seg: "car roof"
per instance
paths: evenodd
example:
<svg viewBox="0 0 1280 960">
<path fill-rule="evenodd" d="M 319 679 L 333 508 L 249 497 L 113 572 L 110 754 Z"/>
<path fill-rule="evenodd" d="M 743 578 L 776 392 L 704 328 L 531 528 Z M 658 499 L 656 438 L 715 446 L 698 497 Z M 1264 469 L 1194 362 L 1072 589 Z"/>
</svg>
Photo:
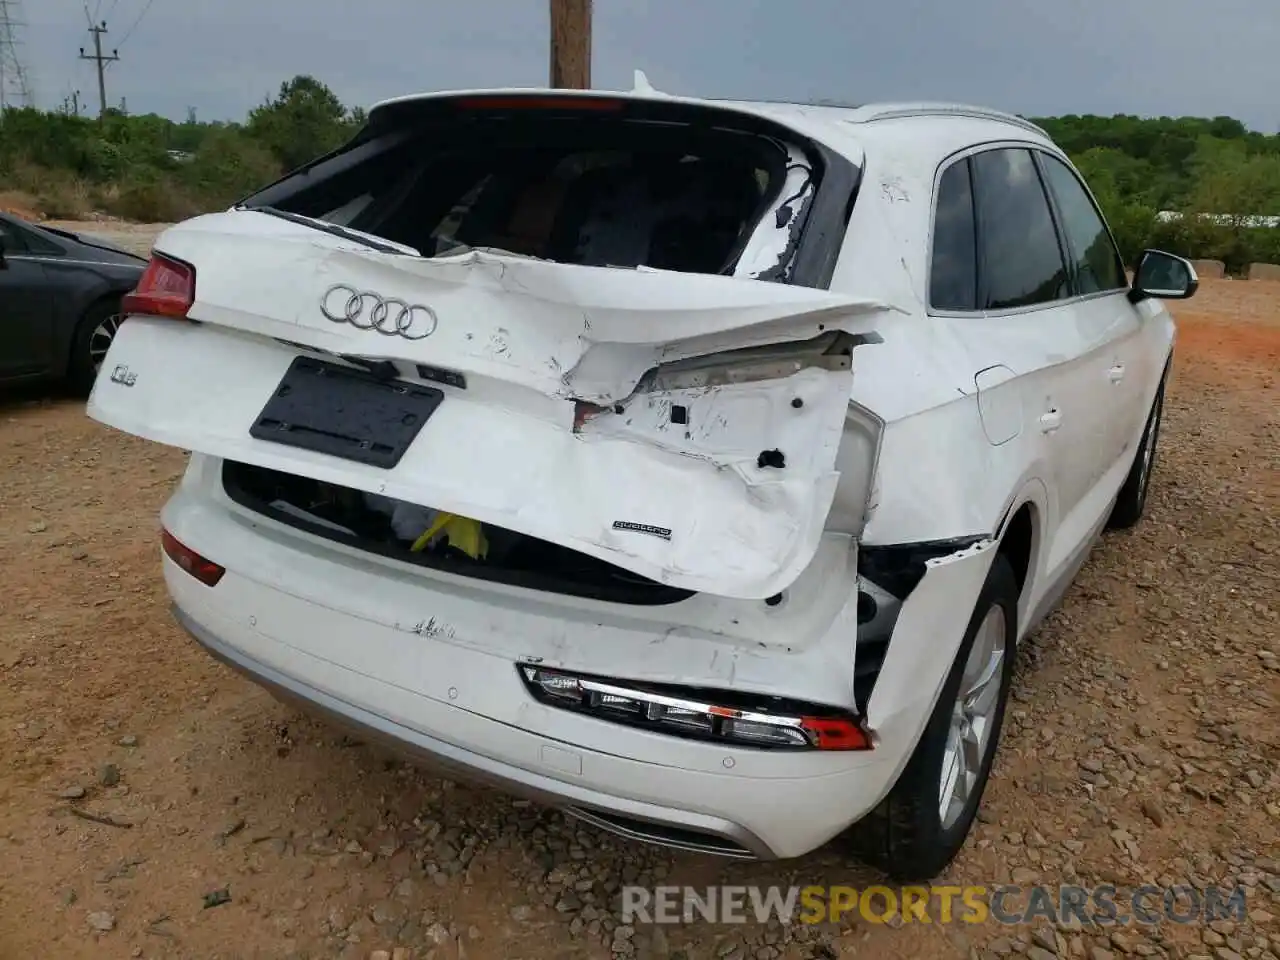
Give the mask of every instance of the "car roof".
<svg viewBox="0 0 1280 960">
<path fill-rule="evenodd" d="M 983 106 L 935 101 L 906 101 L 853 105 L 776 101 L 717 99 L 674 96 L 654 91 L 637 75 L 637 89 L 631 91 L 583 90 L 546 88 L 503 88 L 444 91 L 413 94 L 380 101 L 369 110 L 371 118 L 384 108 L 397 104 L 467 97 L 508 96 L 549 96 L 573 98 L 594 98 L 676 103 L 716 108 L 771 120 L 815 140 L 860 164 L 864 150 L 883 137 L 898 150 L 917 148 L 927 155 L 944 156 L 976 143 L 1004 140 L 1027 141 L 1053 147 L 1052 140 L 1042 128 L 1014 114 Z"/>
</svg>

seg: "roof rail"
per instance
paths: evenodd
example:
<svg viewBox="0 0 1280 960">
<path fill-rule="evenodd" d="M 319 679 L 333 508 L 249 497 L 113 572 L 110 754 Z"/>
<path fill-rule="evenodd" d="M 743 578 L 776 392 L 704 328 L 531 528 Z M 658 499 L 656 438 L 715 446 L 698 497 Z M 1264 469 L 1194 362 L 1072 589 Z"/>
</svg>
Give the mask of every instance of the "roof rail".
<svg viewBox="0 0 1280 960">
<path fill-rule="evenodd" d="M 952 116 L 991 120 L 1011 124 L 1043 136 L 1049 136 L 1044 129 L 1034 123 L 1015 114 L 984 107 L 961 104 L 939 103 L 919 103 L 915 104 L 902 104 L 870 105 L 861 111 L 855 122 L 868 122 L 880 120 L 925 116 Z"/>
</svg>

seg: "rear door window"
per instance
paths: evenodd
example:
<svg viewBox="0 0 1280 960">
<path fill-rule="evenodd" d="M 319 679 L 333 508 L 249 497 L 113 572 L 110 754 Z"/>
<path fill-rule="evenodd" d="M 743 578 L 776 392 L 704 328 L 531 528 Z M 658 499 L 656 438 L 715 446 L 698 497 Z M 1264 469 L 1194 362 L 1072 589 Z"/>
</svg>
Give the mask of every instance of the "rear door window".
<svg viewBox="0 0 1280 960">
<path fill-rule="evenodd" d="M 1071 296 L 1070 280 L 1049 201 L 1031 152 L 1021 148 L 1001 148 L 975 154 L 971 159 L 978 225 L 981 286 L 978 292 L 979 309 L 1002 310 L 1050 303 Z"/>
<path fill-rule="evenodd" d="M 938 187 L 930 270 L 929 304 L 933 309 L 948 311 L 971 311 L 977 308 L 977 255 L 974 206 L 968 159 L 963 159 L 954 163 L 943 172 Z"/>
</svg>

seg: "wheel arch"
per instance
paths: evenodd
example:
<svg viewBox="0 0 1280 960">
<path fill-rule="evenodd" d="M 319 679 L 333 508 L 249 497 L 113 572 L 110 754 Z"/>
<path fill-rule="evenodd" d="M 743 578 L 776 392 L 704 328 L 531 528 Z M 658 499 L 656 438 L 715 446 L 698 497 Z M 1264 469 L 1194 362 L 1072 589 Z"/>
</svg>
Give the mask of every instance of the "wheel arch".
<svg viewBox="0 0 1280 960">
<path fill-rule="evenodd" d="M 996 532 L 997 553 L 1006 557 L 1013 569 L 1019 592 L 1018 615 L 1018 634 L 1022 635 L 1041 585 L 1041 564 L 1045 543 L 1046 493 L 1042 481 L 1032 480 L 1012 499 Z"/>
</svg>

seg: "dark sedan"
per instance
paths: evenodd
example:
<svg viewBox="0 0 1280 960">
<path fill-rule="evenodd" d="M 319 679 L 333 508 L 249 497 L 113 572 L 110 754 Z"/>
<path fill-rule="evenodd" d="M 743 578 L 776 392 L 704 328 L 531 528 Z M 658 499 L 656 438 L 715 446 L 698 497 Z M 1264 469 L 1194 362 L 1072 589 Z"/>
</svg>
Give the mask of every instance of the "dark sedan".
<svg viewBox="0 0 1280 960">
<path fill-rule="evenodd" d="M 0 383 L 43 379 L 66 380 L 78 393 L 88 393 L 118 325 L 120 298 L 135 286 L 147 261 L 98 239 L 35 225 L 0 212 Z"/>
</svg>

